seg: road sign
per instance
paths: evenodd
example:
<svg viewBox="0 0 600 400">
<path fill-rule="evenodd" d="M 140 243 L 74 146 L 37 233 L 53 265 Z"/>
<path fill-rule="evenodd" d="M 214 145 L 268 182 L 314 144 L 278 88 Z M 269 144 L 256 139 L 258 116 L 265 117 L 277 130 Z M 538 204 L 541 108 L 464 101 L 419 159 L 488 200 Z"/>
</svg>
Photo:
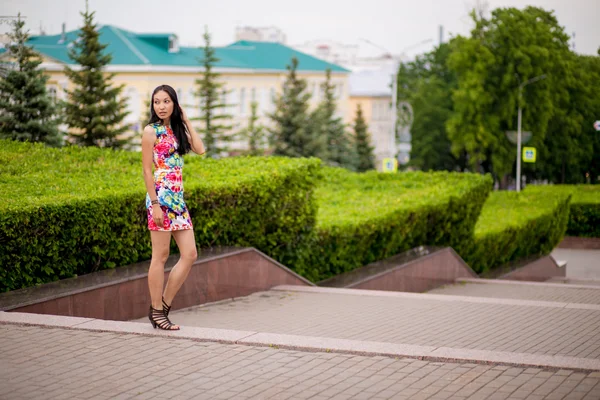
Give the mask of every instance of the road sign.
<svg viewBox="0 0 600 400">
<path fill-rule="evenodd" d="M 397 172 L 398 162 L 395 158 L 384 158 L 383 161 L 383 169 L 382 167 L 383 172 Z"/>
<path fill-rule="evenodd" d="M 536 161 L 536 148 L 530 147 L 524 147 L 522 156 L 524 162 L 535 163 Z"/>
<path fill-rule="evenodd" d="M 600 120 L 599 120 L 594 123 L 594 127 L 596 131 L 600 131 Z"/>
</svg>

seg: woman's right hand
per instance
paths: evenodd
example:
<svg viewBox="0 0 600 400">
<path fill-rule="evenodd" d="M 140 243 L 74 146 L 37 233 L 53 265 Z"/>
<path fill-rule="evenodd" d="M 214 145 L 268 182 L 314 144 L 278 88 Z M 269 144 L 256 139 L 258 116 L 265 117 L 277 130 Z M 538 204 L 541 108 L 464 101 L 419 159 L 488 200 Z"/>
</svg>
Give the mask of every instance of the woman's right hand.
<svg viewBox="0 0 600 400">
<path fill-rule="evenodd" d="M 159 204 L 154 204 L 152 207 L 152 217 L 156 226 L 160 228 L 162 228 L 164 223 L 164 214 Z"/>
</svg>

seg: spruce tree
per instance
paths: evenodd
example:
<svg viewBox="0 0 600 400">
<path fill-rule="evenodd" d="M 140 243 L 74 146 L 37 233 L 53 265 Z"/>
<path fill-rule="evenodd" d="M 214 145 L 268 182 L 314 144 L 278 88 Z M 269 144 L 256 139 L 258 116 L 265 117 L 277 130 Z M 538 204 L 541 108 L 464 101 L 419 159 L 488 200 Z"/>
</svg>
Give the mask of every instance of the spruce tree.
<svg viewBox="0 0 600 400">
<path fill-rule="evenodd" d="M 305 80 L 298 77 L 296 72 L 298 65 L 298 60 L 294 57 L 291 61 L 291 65 L 286 66 L 289 72 L 286 80 L 283 85 L 282 92 L 276 99 L 276 111 L 269 115 L 274 124 L 270 131 L 270 140 L 274 150 L 273 154 L 292 157 L 320 157 L 323 153 L 326 144 L 323 138 L 318 137 L 310 125 L 308 109 L 309 105 L 310 94 L 305 91 L 307 85 Z"/>
<path fill-rule="evenodd" d="M 126 98 L 121 95 L 125 85 L 112 86 L 111 81 L 116 74 L 105 74 L 104 69 L 112 60 L 112 55 L 103 53 L 107 45 L 100 43 L 99 38 L 100 34 L 93 20 L 95 12 L 90 12 L 86 0 L 86 11 L 81 13 L 84 20 L 84 25 L 69 52 L 69 58 L 81 67 L 78 71 L 65 66 L 65 73 L 74 85 L 74 89 L 67 92 L 68 98 L 65 108 L 65 121 L 71 130 L 70 135 L 74 142 L 80 145 L 120 148 L 127 144 L 128 140 L 118 137 L 129 129 L 123 122 L 128 113 L 126 109 Z"/>
<path fill-rule="evenodd" d="M 258 123 L 258 118 L 257 109 L 258 103 L 254 101 L 251 104 L 251 114 L 249 118 L 247 127 L 240 132 L 240 136 L 248 142 L 248 149 L 245 154 L 252 155 L 264 155 L 264 146 L 266 143 L 265 129 L 262 125 Z"/>
<path fill-rule="evenodd" d="M 345 126 L 341 118 L 337 116 L 336 101 L 334 94 L 334 87 L 331 82 L 331 70 L 327 68 L 326 75 L 326 80 L 322 85 L 323 92 L 324 96 L 323 100 L 316 110 L 312 113 L 311 124 L 314 128 L 314 135 L 326 141 L 326 148 L 323 157 L 328 164 L 354 170 L 356 167 L 357 157 L 354 145 L 350 136 L 345 130 Z"/>
<path fill-rule="evenodd" d="M 203 50 L 203 58 L 199 60 L 204 70 L 202 74 L 202 78 L 195 81 L 197 88 L 196 94 L 200 100 L 200 117 L 192 119 L 201 121 L 202 125 L 199 130 L 203 137 L 203 141 L 206 149 L 206 155 L 210 157 L 218 157 L 223 152 L 228 150 L 227 143 L 231 142 L 234 137 L 229 133 L 233 126 L 227 123 L 233 117 L 227 113 L 227 105 L 223 100 L 224 96 L 227 92 L 223 88 L 225 84 L 219 81 L 219 73 L 214 72 L 213 67 L 219 60 L 215 55 L 215 51 L 211 44 L 211 36 L 205 26 L 205 32 L 203 36 L 205 43 Z"/>
<path fill-rule="evenodd" d="M 358 103 L 354 123 L 354 142 L 356 146 L 357 160 L 357 166 L 356 164 L 357 171 L 362 172 L 376 168 L 375 167 L 374 158 L 375 158 L 373 153 L 374 149 L 371 145 L 370 134 L 369 136 L 367 124 L 364 119 L 361 106 Z"/>
<path fill-rule="evenodd" d="M 13 30 L 9 35 L 11 42 L 7 49 L 9 58 L 15 59 L 13 63 L 5 63 L 2 76 L 0 80 L 0 138 L 22 141 L 41 142 L 58 147 L 62 142 L 62 136 L 58 130 L 58 122 L 55 116 L 56 112 L 56 107 L 53 101 L 48 95 L 46 88 L 47 77 L 39 67 L 42 61 L 39 55 L 30 47 L 26 45 L 29 35 L 23 28 L 25 23 L 21 18 L 19 13 L 17 20 L 12 21 Z"/>
</svg>

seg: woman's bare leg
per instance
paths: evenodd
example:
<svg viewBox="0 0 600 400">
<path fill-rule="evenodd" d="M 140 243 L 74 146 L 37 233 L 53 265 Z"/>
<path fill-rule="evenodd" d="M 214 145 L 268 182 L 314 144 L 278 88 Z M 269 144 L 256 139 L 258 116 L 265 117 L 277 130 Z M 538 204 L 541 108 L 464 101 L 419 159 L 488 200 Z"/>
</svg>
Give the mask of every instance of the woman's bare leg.
<svg viewBox="0 0 600 400">
<path fill-rule="evenodd" d="M 152 253 L 152 257 L 150 267 L 148 273 L 148 282 L 151 299 L 152 307 L 158 310 L 162 310 L 162 294 L 164 283 L 164 266 L 169 255 L 170 241 L 172 232 L 156 231 L 151 231 Z"/>
<path fill-rule="evenodd" d="M 165 286 L 164 296 L 165 302 L 169 305 L 172 303 L 173 299 L 183 284 L 187 277 L 193 263 L 197 258 L 197 253 L 194 232 L 191 228 L 187 230 L 173 231 L 172 233 L 180 252 L 180 259 L 170 272 L 166 287 Z"/>
</svg>

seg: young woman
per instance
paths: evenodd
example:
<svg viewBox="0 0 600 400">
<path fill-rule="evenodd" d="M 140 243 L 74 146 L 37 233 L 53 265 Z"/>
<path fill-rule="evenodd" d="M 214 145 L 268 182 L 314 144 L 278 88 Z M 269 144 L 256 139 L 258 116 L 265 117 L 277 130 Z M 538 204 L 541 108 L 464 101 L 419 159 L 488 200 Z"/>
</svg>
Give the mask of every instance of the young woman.
<svg viewBox="0 0 600 400">
<path fill-rule="evenodd" d="M 185 280 L 197 255 L 194 233 L 191 218 L 184 200 L 183 191 L 182 171 L 184 163 L 183 155 L 190 151 L 203 155 L 205 151 L 203 143 L 194 130 L 187 116 L 179 104 L 175 90 L 167 85 L 160 85 L 153 92 L 151 102 L 151 119 L 149 125 L 145 127 L 142 138 L 142 154 L 143 174 L 147 192 L 146 200 L 147 214 L 152 246 L 152 257 L 148 275 L 148 281 L 151 298 L 151 304 L 148 316 L 153 327 L 168 330 L 179 330 L 179 326 L 172 324 L 168 317 L 173 299 Z M 170 273 L 163 293 L 164 279 L 164 265 L 169 255 L 171 236 L 176 240 L 180 253 L 180 258 Z"/>
</svg>

